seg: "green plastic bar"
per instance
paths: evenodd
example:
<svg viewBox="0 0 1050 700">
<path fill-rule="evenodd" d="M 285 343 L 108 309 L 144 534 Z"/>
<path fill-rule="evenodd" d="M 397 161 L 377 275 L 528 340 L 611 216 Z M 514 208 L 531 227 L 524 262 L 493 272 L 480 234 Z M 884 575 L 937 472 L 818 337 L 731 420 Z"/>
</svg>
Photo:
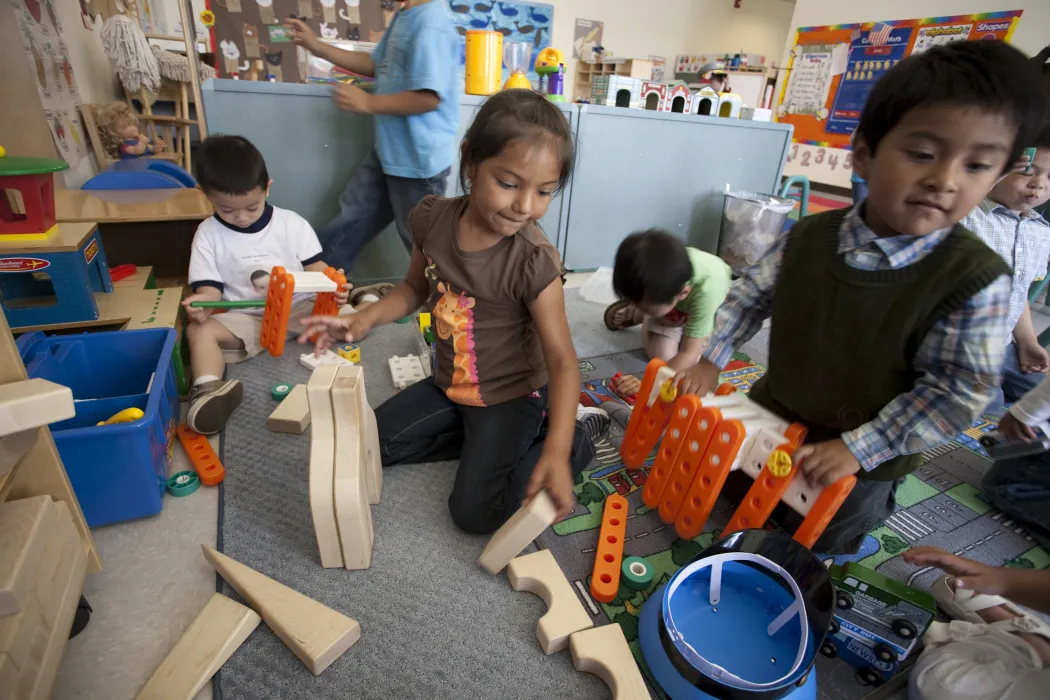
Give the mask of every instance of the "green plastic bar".
<svg viewBox="0 0 1050 700">
<path fill-rule="evenodd" d="M 266 300 L 246 300 L 244 301 L 199 301 L 191 302 L 190 306 L 196 308 L 219 308 L 224 309 L 247 308 L 265 308 L 266 304 Z"/>
</svg>

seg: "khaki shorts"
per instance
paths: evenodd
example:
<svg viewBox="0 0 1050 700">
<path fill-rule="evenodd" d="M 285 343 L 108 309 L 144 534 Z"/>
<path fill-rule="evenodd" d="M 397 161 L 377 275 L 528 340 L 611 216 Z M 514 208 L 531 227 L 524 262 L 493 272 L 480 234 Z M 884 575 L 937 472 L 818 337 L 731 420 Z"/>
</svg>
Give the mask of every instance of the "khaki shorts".
<svg viewBox="0 0 1050 700">
<path fill-rule="evenodd" d="M 244 343 L 244 349 L 224 349 L 224 359 L 227 364 L 234 364 L 256 356 L 263 350 L 260 343 L 263 314 L 251 314 L 231 311 L 210 316 L 225 327 L 236 337 Z M 311 316 L 314 304 L 314 299 L 307 299 L 293 304 L 289 317 L 288 330 L 288 336 L 297 337 L 302 327 L 299 320 Z"/>
<path fill-rule="evenodd" d="M 668 325 L 664 323 L 662 319 L 648 315 L 646 315 L 643 321 L 642 327 L 643 331 L 649 332 L 667 337 L 675 341 L 680 344 L 684 333 L 684 325 Z"/>
</svg>

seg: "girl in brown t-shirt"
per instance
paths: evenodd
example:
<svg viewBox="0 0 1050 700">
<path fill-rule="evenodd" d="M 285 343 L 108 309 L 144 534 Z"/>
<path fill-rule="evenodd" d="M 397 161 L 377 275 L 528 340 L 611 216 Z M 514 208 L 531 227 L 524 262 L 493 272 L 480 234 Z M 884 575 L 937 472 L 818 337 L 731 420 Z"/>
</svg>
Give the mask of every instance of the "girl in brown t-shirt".
<svg viewBox="0 0 1050 700">
<path fill-rule="evenodd" d="M 575 147 L 568 122 L 557 107 L 530 89 L 499 92 L 483 105 L 463 140 L 460 179 L 465 196 L 456 198 L 426 197 L 411 213 L 409 223 L 414 245 L 407 277 L 379 301 L 348 317 L 314 317 L 303 322 L 308 328 L 327 329 L 317 340 L 318 352 L 335 341 L 357 342 L 376 326 L 398 320 L 425 305 L 435 318 L 437 362 L 433 377 L 403 390 L 376 410 L 383 465 L 461 459 L 448 505 L 456 525 L 469 532 L 484 533 L 497 529 L 526 500 L 546 488 L 559 510 L 559 519 L 573 510 L 573 478 L 593 457 L 593 439 L 608 426 L 608 417 L 597 409 L 581 410 L 577 424 L 580 376 L 565 312 L 561 261 L 536 221 L 544 215 L 553 196 L 570 179 Z"/>
</svg>

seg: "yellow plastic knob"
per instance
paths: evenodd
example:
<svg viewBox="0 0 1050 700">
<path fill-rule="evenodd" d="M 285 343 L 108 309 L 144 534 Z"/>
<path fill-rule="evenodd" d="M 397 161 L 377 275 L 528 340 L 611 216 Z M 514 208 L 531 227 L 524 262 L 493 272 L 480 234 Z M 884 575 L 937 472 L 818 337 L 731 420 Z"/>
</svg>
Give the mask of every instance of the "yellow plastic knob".
<svg viewBox="0 0 1050 700">
<path fill-rule="evenodd" d="M 661 386 L 659 396 L 662 401 L 666 403 L 670 403 L 675 401 L 678 393 L 677 388 L 670 379 Z"/>
<path fill-rule="evenodd" d="M 0 146 L 0 158 L 5 157 L 6 155 L 6 149 L 2 146 Z"/>
<path fill-rule="evenodd" d="M 785 451 L 780 449 L 776 449 L 772 451 L 766 463 L 766 468 L 776 477 L 781 478 L 790 474 L 792 467 L 792 457 Z"/>
</svg>

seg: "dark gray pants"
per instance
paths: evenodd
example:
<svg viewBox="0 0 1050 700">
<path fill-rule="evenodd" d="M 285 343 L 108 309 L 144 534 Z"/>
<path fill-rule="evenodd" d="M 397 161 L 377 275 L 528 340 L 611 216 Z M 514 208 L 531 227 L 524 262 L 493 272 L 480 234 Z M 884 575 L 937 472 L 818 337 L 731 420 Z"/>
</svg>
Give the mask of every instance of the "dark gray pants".
<svg viewBox="0 0 1050 700">
<path fill-rule="evenodd" d="M 323 248 L 326 262 L 330 265 L 350 272 L 360 251 L 393 221 L 406 250 L 411 251 L 412 241 L 408 226 L 408 218 L 411 211 L 427 194 L 444 195 L 450 168 L 426 180 L 385 175 L 374 149 L 359 166 L 340 197 L 340 212 L 326 225 L 318 230 L 318 237 Z"/>
<path fill-rule="evenodd" d="M 486 534 L 497 529 L 520 507 L 529 478 L 540 457 L 547 432 L 547 387 L 528 395 L 488 407 L 473 407 L 454 403 L 428 378 L 401 391 L 376 409 L 382 466 L 460 459 L 460 463 L 448 501 L 450 513 L 455 524 L 468 533 Z M 569 463 L 575 475 L 586 468 L 594 456 L 594 446 L 582 428 L 577 424 Z"/>
</svg>

